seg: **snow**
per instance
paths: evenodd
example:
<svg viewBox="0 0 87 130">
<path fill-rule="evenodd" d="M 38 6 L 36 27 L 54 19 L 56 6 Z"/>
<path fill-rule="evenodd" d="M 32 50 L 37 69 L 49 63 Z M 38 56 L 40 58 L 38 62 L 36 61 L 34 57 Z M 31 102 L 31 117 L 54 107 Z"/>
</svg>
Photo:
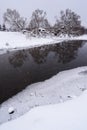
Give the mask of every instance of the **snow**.
<svg viewBox="0 0 87 130">
<path fill-rule="evenodd" d="M 61 42 L 65 40 L 87 40 L 87 35 L 85 35 L 77 37 L 69 37 L 66 35 L 65 37 L 61 35 L 60 37 L 49 36 L 45 37 L 29 37 L 19 32 L 6 32 L 0 31 L 0 54 L 2 54 L 9 50 L 10 51 L 17 49 L 29 48 L 37 46 L 45 45 L 50 44 L 57 43 Z"/>
<path fill-rule="evenodd" d="M 15 96 L 11 98 L 2 104 L 1 103 L 0 112 L 0 123 L 3 123 L 9 120 L 13 119 L 14 119 L 20 116 L 29 111 L 33 108 L 39 106 L 47 105 L 51 104 L 55 104 L 67 101 L 73 99 L 82 94 L 83 91 L 87 89 L 87 67 L 80 67 L 82 68 L 78 68 L 66 71 L 61 72 L 58 74 L 54 76 L 50 79 L 47 80 L 43 82 L 37 83 L 30 85 L 24 90 Z M 11 115 L 11 119 L 10 118 L 9 114 L 8 113 L 8 109 L 12 106 L 15 110 L 15 112 Z"/>
<path fill-rule="evenodd" d="M 38 107 L 31 110 L 31 111 L 17 119 L 7 123 L 0 126 L 0 130 L 87 130 L 87 98 L 87 90 L 79 97 L 74 99 L 63 103 L 52 105 L 50 105 L 42 107 Z"/>
</svg>

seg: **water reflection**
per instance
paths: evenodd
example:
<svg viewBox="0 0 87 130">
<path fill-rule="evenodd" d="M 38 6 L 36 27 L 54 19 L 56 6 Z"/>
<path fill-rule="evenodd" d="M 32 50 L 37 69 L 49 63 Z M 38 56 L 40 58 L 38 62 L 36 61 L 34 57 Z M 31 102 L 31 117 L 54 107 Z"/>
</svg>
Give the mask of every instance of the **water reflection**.
<svg viewBox="0 0 87 130">
<path fill-rule="evenodd" d="M 17 67 L 21 67 L 24 63 L 27 58 L 27 55 L 25 50 L 21 50 L 17 52 L 10 56 L 9 59 L 10 64 L 14 65 L 12 66 L 16 68 Z"/>
<path fill-rule="evenodd" d="M 59 45 L 56 49 L 56 55 L 58 55 L 58 62 L 61 63 L 65 64 L 72 61 L 72 60 L 76 59 L 76 56 L 77 58 L 79 48 L 81 48 L 84 44 L 84 42 L 80 41 L 69 41 L 71 42 L 66 43 L 68 42 L 62 42 L 64 43 L 60 44 Z M 55 51 L 55 48 L 54 49 Z"/>
<path fill-rule="evenodd" d="M 23 89 L 28 85 L 32 83 L 33 83 L 45 80 L 51 77 L 61 71 L 73 68 L 80 66 L 84 66 L 87 65 L 87 48 L 86 41 L 71 41 L 67 42 L 64 42 L 52 45 L 48 45 L 30 49 L 17 51 L 8 53 L 3 55 L 0 55 L 0 103 L 7 99 L 13 95 L 17 93 Z M 83 57 L 84 55 L 84 59 Z"/>
<path fill-rule="evenodd" d="M 36 63 L 38 64 L 42 64 L 46 62 L 47 57 L 48 53 L 52 50 L 50 50 L 50 46 L 41 46 L 43 47 L 33 48 L 30 50 L 29 51 L 29 52 L 33 58 Z"/>
<path fill-rule="evenodd" d="M 78 49 L 82 47 L 85 43 L 82 41 L 71 41 L 67 42 L 63 42 L 59 44 L 51 45 L 44 46 L 30 49 L 28 50 L 23 50 L 16 52 L 12 55 L 9 57 L 9 61 L 12 66 L 13 64 L 13 67 L 21 67 L 24 63 L 25 61 L 26 63 L 27 58 L 29 55 L 29 54 L 30 54 L 35 62 L 35 63 L 40 64 L 46 63 L 46 62 L 48 58 L 48 54 L 51 52 L 55 53 L 54 54 L 54 57 L 57 58 L 58 63 L 62 63 L 65 64 L 72 61 L 73 60 L 77 57 L 78 53 Z M 29 53 L 28 55 L 28 51 Z"/>
</svg>

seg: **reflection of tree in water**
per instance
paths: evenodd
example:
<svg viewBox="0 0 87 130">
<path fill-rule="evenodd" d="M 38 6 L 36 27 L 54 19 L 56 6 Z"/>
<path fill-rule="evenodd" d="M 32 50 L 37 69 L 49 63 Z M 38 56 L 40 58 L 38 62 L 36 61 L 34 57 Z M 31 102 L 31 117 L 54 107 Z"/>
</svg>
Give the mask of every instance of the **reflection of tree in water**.
<svg viewBox="0 0 87 130">
<path fill-rule="evenodd" d="M 47 46 L 41 46 L 43 47 L 34 48 L 30 49 L 29 52 L 32 56 L 35 62 L 39 64 L 47 62 L 46 61 L 47 56 L 49 52 L 49 51 Z"/>
<path fill-rule="evenodd" d="M 15 52 L 12 56 L 9 57 L 9 61 L 11 65 L 12 64 L 15 68 L 17 67 L 21 67 L 23 65 L 25 60 L 26 60 L 27 56 L 26 51 L 22 50 L 20 51 Z"/>
<path fill-rule="evenodd" d="M 70 41 L 68 42 L 63 42 L 57 45 L 54 49 L 54 50 L 56 53 L 57 56 L 58 54 L 58 61 L 59 63 L 63 63 L 64 64 L 69 62 L 75 59 L 76 59 L 76 58 L 78 54 L 78 49 L 82 47 L 84 44 L 82 41 Z"/>
<path fill-rule="evenodd" d="M 45 61 L 49 59 L 48 58 L 50 59 L 50 57 L 47 56 L 52 53 L 49 52 L 54 52 L 51 54 L 54 54 L 54 58 L 58 59 L 58 63 L 64 63 L 62 64 L 68 63 L 73 60 L 76 59 L 76 58 L 78 54 L 78 49 L 82 47 L 84 44 L 84 42 L 82 41 L 67 41 L 69 42 L 64 42 L 52 45 L 48 45 L 34 48 L 27 50 L 23 50 L 15 52 L 12 56 L 9 57 L 9 62 L 15 67 L 21 67 L 24 63 L 26 59 L 28 56 L 28 51 L 30 55 L 31 54 L 32 57 L 37 64 L 42 64 L 47 62 Z M 52 55 L 51 56 L 52 58 Z"/>
<path fill-rule="evenodd" d="M 46 61 L 47 57 L 49 53 L 49 52 L 53 52 L 58 59 L 59 64 L 60 63 L 63 63 L 64 64 L 69 62 L 73 60 L 77 57 L 78 49 L 84 45 L 85 44 L 81 41 L 71 41 L 67 42 L 63 42 L 59 44 L 50 45 L 46 46 L 38 47 L 39 48 L 34 48 L 29 51 L 33 58 L 35 62 L 39 64 L 47 62 Z"/>
</svg>

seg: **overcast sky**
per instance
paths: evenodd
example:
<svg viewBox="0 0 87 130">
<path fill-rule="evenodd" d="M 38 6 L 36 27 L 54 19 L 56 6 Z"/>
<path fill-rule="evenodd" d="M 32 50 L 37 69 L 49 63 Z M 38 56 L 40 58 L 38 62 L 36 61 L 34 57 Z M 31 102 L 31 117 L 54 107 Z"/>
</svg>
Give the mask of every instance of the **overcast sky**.
<svg viewBox="0 0 87 130">
<path fill-rule="evenodd" d="M 29 18 L 31 17 L 32 11 L 33 11 L 38 8 L 41 9 L 42 9 L 47 12 L 47 16 L 50 22 L 53 23 L 54 23 L 55 19 L 55 16 L 59 16 L 60 9 L 61 10 L 65 10 L 67 8 L 71 9 L 76 12 L 76 13 L 80 15 L 84 25 L 87 26 L 86 23 L 87 25 L 87 0 L 0 0 L 0 19 L 2 18 L 2 14 L 6 11 L 7 8 L 16 9 L 18 10 L 21 15 L 21 16 Z"/>
</svg>

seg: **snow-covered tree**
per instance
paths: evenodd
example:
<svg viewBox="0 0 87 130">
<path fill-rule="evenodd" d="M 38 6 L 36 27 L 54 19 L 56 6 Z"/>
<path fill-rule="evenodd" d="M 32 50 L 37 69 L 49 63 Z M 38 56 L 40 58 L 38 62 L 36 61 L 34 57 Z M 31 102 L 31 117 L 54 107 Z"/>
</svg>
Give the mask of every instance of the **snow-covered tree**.
<svg viewBox="0 0 87 130">
<path fill-rule="evenodd" d="M 81 33 L 81 28 L 82 30 L 81 23 L 80 16 L 78 15 L 74 12 L 69 9 L 66 9 L 65 13 L 64 11 L 61 11 L 60 14 L 60 19 L 57 19 L 55 25 L 54 26 L 56 33 L 59 33 L 71 35 L 80 35 Z"/>
<path fill-rule="evenodd" d="M 7 11 L 5 12 L 3 16 L 4 20 L 4 22 L 8 24 L 11 30 L 16 31 L 20 31 L 24 29 L 26 24 L 26 19 L 25 19 L 22 17 L 20 15 L 16 10 L 7 9 Z"/>
<path fill-rule="evenodd" d="M 31 29 L 35 29 L 38 28 L 36 29 L 41 28 L 49 28 L 50 26 L 50 25 L 46 17 L 46 12 L 45 12 L 42 10 L 39 9 L 35 10 L 32 14 L 31 19 L 29 24 L 29 28 Z"/>
</svg>

